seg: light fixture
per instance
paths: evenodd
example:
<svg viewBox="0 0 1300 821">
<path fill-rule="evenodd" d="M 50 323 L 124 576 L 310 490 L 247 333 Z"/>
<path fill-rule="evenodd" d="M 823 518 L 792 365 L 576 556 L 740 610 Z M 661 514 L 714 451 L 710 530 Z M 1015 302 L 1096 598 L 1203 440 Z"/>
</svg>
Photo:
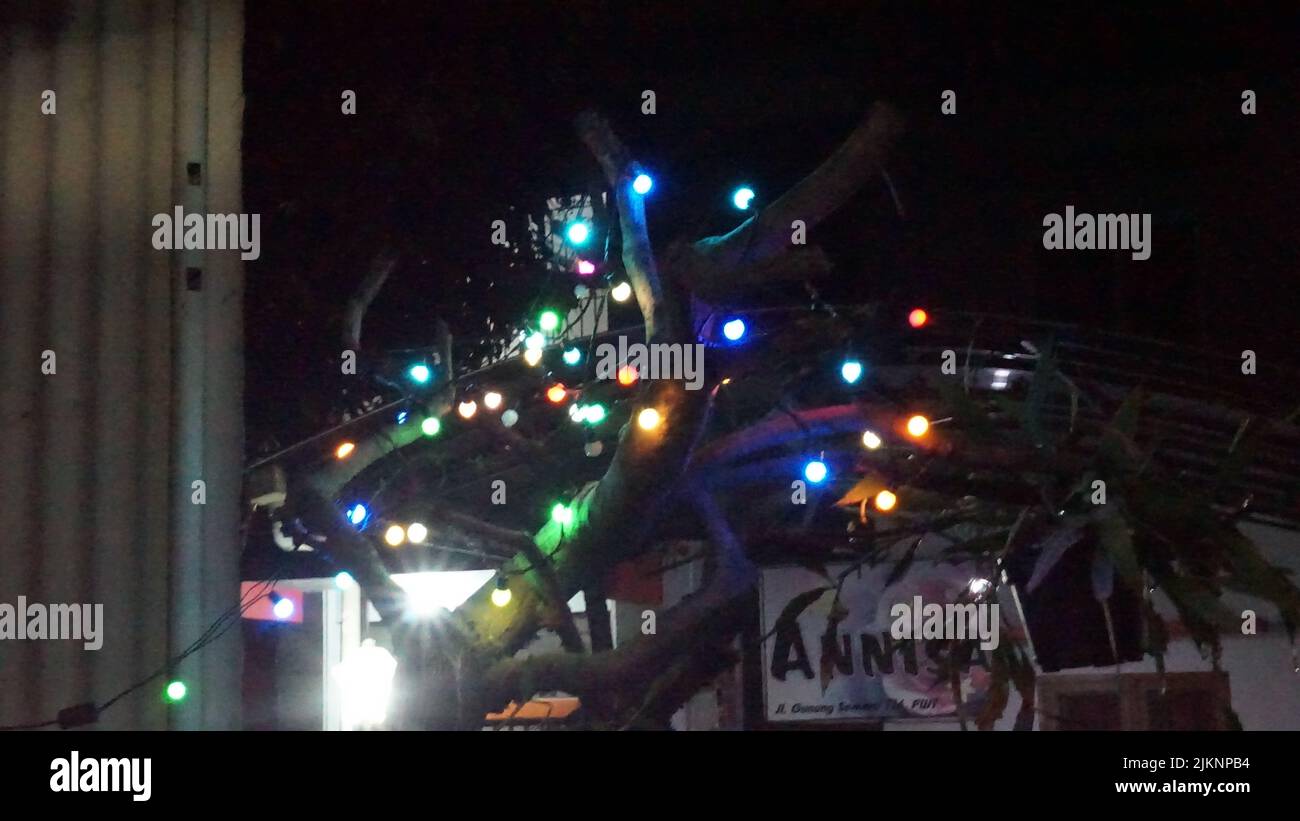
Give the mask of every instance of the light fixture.
<svg viewBox="0 0 1300 821">
<path fill-rule="evenodd" d="M 743 319 L 737 317 L 726 321 L 723 326 L 723 334 L 726 339 L 733 342 L 738 341 L 745 335 L 746 329 L 746 325 Z"/>
<path fill-rule="evenodd" d="M 571 366 L 577 365 L 581 361 L 582 355 L 581 350 L 576 347 L 572 347 L 563 352 L 562 357 L 565 364 Z"/>
<path fill-rule="evenodd" d="M 460 416 L 467 420 L 473 417 L 477 411 L 477 402 L 473 400 L 467 400 L 459 403 L 457 409 Z"/>
<path fill-rule="evenodd" d="M 615 301 L 620 303 L 625 302 L 632 296 L 632 288 L 630 284 L 626 282 L 620 282 L 613 287 L 611 291 L 611 296 Z"/>
<path fill-rule="evenodd" d="M 538 325 L 541 330 L 546 333 L 552 333 L 558 329 L 560 322 L 560 317 L 554 310 L 545 310 L 539 317 Z"/>
<path fill-rule="evenodd" d="M 596 270 L 596 265 L 591 261 L 583 259 L 578 259 L 576 266 L 577 273 L 582 276 L 589 276 L 595 274 Z"/>
<path fill-rule="evenodd" d="M 617 375 L 617 381 L 621 386 L 628 387 L 634 384 L 638 381 L 639 377 L 637 370 L 633 367 L 629 365 L 624 365 L 618 368 Z"/>
<path fill-rule="evenodd" d="M 407 410 L 403 410 L 398 412 L 396 416 L 396 423 L 400 425 L 404 424 L 407 420 L 409 415 Z"/>
<path fill-rule="evenodd" d="M 558 503 L 552 507 L 551 518 L 558 523 L 566 526 L 572 523 L 573 517 L 573 511 L 562 503 Z"/>
<path fill-rule="evenodd" d="M 586 406 L 583 415 L 583 420 L 590 425 L 595 425 L 600 423 L 606 418 L 607 412 L 605 407 L 598 403 Z"/>
<path fill-rule="evenodd" d="M 334 576 L 334 586 L 340 590 L 349 590 L 357 587 L 357 583 L 348 571 L 341 571 Z"/>
<path fill-rule="evenodd" d="M 534 367 L 538 365 L 542 359 L 543 353 L 541 349 L 537 348 L 525 350 L 524 359 L 527 365 L 531 367 Z"/>
<path fill-rule="evenodd" d="M 567 391 L 564 385 L 560 383 L 556 383 L 549 388 L 546 393 L 547 399 L 554 404 L 558 404 L 564 402 L 567 396 Z"/>
<path fill-rule="evenodd" d="M 908 316 L 908 321 L 912 328 L 922 328 L 928 321 L 928 314 L 924 309 L 916 308 L 911 311 Z"/>
<path fill-rule="evenodd" d="M 869 450 L 875 450 L 880 448 L 883 443 L 881 438 L 873 430 L 866 430 L 862 435 L 862 444 Z"/>
<path fill-rule="evenodd" d="M 348 654 L 331 672 L 338 684 L 341 706 L 341 725 L 346 730 L 374 728 L 383 724 L 387 715 L 397 661 L 387 649 L 377 646 L 374 638 L 365 638 L 359 647 Z"/>
<path fill-rule="evenodd" d="M 337 459 L 341 460 L 345 459 L 355 451 L 355 444 L 350 441 L 345 441 L 336 447 L 335 455 Z"/>
<path fill-rule="evenodd" d="M 488 391 L 483 398 L 484 406 L 490 410 L 496 410 L 503 404 L 503 397 L 501 393 L 494 391 Z"/>
<path fill-rule="evenodd" d="M 639 195 L 645 195 L 653 188 L 653 181 L 651 177 L 645 173 L 641 173 L 636 176 L 633 181 L 632 186 L 633 191 Z"/>
<path fill-rule="evenodd" d="M 874 499 L 874 504 L 877 510 L 884 512 L 890 512 L 896 507 L 897 501 L 897 495 L 886 489 L 878 492 Z"/>
<path fill-rule="evenodd" d="M 423 543 L 427 537 L 428 533 L 426 526 L 418 522 L 413 522 L 407 527 L 406 531 L 407 539 L 412 543 Z"/>
<path fill-rule="evenodd" d="M 993 586 L 991 581 L 985 578 L 977 578 L 970 579 L 968 586 L 968 590 L 971 596 L 978 600 L 983 598 L 991 591 Z"/>
<path fill-rule="evenodd" d="M 525 341 L 525 350 L 539 350 L 545 347 L 546 341 L 545 336 L 540 332 L 535 332 L 526 336 Z"/>
<path fill-rule="evenodd" d="M 362 524 L 366 518 L 368 513 L 366 506 L 361 503 L 357 503 L 348 509 L 346 515 L 351 524 L 358 526 Z"/>
<path fill-rule="evenodd" d="M 585 222 L 577 221 L 569 225 L 566 230 L 566 236 L 569 242 L 576 246 L 584 245 L 590 237 L 590 228 Z"/>
<path fill-rule="evenodd" d="M 637 423 L 640 428 L 647 431 L 653 430 L 661 424 L 662 420 L 661 414 L 654 408 L 645 408 L 638 413 L 637 419 Z"/>
<path fill-rule="evenodd" d="M 755 192 L 750 188 L 746 186 L 742 186 L 734 191 L 732 197 L 732 202 L 735 208 L 742 210 L 748 210 L 755 196 Z"/>
<path fill-rule="evenodd" d="M 513 409 L 507 409 L 501 416 L 501 420 L 503 425 L 508 428 L 512 427 L 517 423 L 519 416 L 518 412 Z"/>
<path fill-rule="evenodd" d="M 930 422 L 925 416 L 917 414 L 910 417 L 906 423 L 906 429 L 909 435 L 915 438 L 920 438 L 926 435 L 930 426 Z"/>
<path fill-rule="evenodd" d="M 508 587 L 505 577 L 499 575 L 496 582 L 495 588 L 491 595 L 491 600 L 494 605 L 498 607 L 504 607 L 511 601 L 512 593 Z"/>
<path fill-rule="evenodd" d="M 803 474 L 808 481 L 814 484 L 819 484 L 827 478 L 828 474 L 828 469 L 825 463 L 819 459 L 811 460 L 805 464 Z"/>
<path fill-rule="evenodd" d="M 295 609 L 293 600 L 273 591 L 267 594 L 272 603 L 272 611 L 275 618 L 282 621 L 292 618 Z"/>
<path fill-rule="evenodd" d="M 387 528 L 384 534 L 384 540 L 389 546 L 396 547 L 400 546 L 406 539 L 406 532 L 402 526 L 394 524 Z"/>
<path fill-rule="evenodd" d="M 843 362 L 841 366 L 840 373 L 843 381 L 849 384 L 854 384 L 861 378 L 863 371 L 863 366 L 861 362 L 855 359 L 850 359 Z"/>
<path fill-rule="evenodd" d="M 421 432 L 426 436 L 432 437 L 437 435 L 441 429 L 441 421 L 436 417 L 431 416 L 424 419 L 421 424 Z"/>
</svg>

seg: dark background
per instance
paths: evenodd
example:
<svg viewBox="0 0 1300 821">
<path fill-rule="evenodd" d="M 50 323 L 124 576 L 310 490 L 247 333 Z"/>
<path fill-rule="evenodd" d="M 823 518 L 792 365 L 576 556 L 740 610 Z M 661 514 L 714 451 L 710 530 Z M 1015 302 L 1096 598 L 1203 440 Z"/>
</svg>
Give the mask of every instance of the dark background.
<svg viewBox="0 0 1300 821">
<path fill-rule="evenodd" d="M 1295 360 L 1297 148 L 1300 26 L 1282 4 L 1089 6 L 1087 10 L 969 3 L 918 4 L 420 3 L 369 2 L 247 4 L 245 208 L 263 215 L 263 255 L 247 267 L 247 403 L 250 452 L 306 437 L 358 397 L 343 397 L 338 365 L 342 306 L 382 243 L 401 248 L 404 260 L 365 318 L 364 350 L 430 345 L 435 316 L 448 320 L 464 353 L 494 325 L 518 321 L 540 295 L 572 300 L 572 282 L 550 280 L 488 242 L 493 219 L 513 220 L 546 197 L 598 185 L 597 167 L 573 133 L 572 116 L 587 106 L 602 111 L 657 181 L 648 207 L 655 241 L 727 231 L 741 219 L 727 200 L 739 181 L 773 198 L 833 151 L 875 99 L 888 98 L 909 114 L 909 132 L 887 167 L 906 209 L 901 219 L 882 180 L 875 180 L 809 238 L 827 248 L 837 271 L 816 285 L 827 299 L 862 302 L 884 300 L 1073 322 L 1180 342 L 1234 356 L 1253 348 L 1264 361 Z M 1124 251 L 1049 252 L 1042 249 L 1042 217 L 1072 204 L 1081 212 L 1152 212 L 1152 259 L 1136 262 Z M 797 287 L 757 295 L 759 301 L 807 300 Z M 957 91 L 957 116 L 940 116 L 940 94 Z M 1245 87 L 1258 94 L 1258 115 L 1239 112 Z M 642 90 L 657 92 L 657 114 L 640 114 Z M 357 115 L 340 113 L 343 89 L 357 92 Z"/>
</svg>

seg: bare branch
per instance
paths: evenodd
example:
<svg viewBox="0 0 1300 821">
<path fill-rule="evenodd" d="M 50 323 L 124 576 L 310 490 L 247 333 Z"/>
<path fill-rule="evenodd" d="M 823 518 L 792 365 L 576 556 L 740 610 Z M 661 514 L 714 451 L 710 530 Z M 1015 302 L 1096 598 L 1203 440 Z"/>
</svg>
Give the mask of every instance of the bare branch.
<svg viewBox="0 0 1300 821">
<path fill-rule="evenodd" d="M 386 247 L 377 254 L 371 264 L 370 270 L 348 302 L 344 314 L 343 344 L 345 349 L 359 351 L 363 316 L 397 264 L 399 257 L 396 251 Z"/>
</svg>

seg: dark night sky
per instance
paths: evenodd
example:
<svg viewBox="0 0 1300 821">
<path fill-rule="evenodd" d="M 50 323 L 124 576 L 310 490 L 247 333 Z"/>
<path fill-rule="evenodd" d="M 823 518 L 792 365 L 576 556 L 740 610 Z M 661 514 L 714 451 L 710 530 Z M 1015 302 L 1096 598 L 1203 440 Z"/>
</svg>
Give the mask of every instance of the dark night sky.
<svg viewBox="0 0 1300 821">
<path fill-rule="evenodd" d="M 828 249 L 838 272 L 817 286 L 830 298 L 852 301 L 890 300 L 1062 320 L 1171 339 L 1231 353 L 1251 346 L 1267 356 L 1295 358 L 1296 274 L 1295 212 L 1300 124 L 1297 20 L 1260 4 L 1232 15 L 1208 5 L 1091 11 L 1010 10 L 983 3 L 947 3 L 928 13 L 915 4 L 726 4 L 632 3 L 360 3 L 250 3 L 247 8 L 245 159 L 246 209 L 263 214 L 263 256 L 247 267 L 249 445 L 300 438 L 319 428 L 338 397 L 339 318 L 342 305 L 381 242 L 396 243 L 405 261 L 367 315 L 365 348 L 428 345 L 434 316 L 444 316 L 463 340 L 482 334 L 487 317 L 507 322 L 520 316 L 544 286 L 535 272 L 509 268 L 489 239 L 490 222 L 549 193 L 584 189 L 598 172 L 571 128 L 573 115 L 586 106 L 601 110 L 656 179 L 650 226 L 657 241 L 727 230 L 738 221 L 725 199 L 736 181 L 751 181 L 762 195 L 775 195 L 823 160 L 875 99 L 887 97 L 910 113 L 910 130 L 889 169 L 908 212 L 900 221 L 882 184 L 868 187 L 810 238 Z M 1152 212 L 1153 258 L 1141 263 L 1120 252 L 1050 252 L 1042 249 L 1042 217 L 1069 204 L 1088 212 Z M 949 87 L 958 93 L 958 116 L 939 116 L 940 93 Z M 1238 111 L 1244 87 L 1259 94 L 1259 115 L 1247 118 Z M 640 115 L 641 90 L 656 90 L 658 114 Z M 340 114 L 341 90 L 357 91 L 358 114 Z M 779 302 L 803 291 L 764 295 Z"/>
</svg>

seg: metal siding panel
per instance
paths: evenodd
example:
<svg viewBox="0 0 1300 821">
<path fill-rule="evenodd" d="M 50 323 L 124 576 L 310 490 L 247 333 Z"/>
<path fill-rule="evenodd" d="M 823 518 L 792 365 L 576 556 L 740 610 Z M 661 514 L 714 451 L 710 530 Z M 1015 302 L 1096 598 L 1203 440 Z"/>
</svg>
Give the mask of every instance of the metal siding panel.
<svg viewBox="0 0 1300 821">
<path fill-rule="evenodd" d="M 93 653 L 73 642 L 0 640 L 0 725 L 50 720 L 62 707 L 92 699 L 100 703 L 162 667 L 168 653 L 192 643 L 217 613 L 236 603 L 242 432 L 241 264 L 236 253 L 197 254 L 219 288 L 196 294 L 188 313 L 178 310 L 172 285 L 185 276 L 182 254 L 152 249 L 150 218 L 185 200 L 187 210 L 208 211 L 202 192 L 188 192 L 183 157 L 198 152 L 219 211 L 239 212 L 240 176 L 242 5 L 236 1 L 112 0 L 100 4 L 61 2 L 39 14 L 19 14 L 0 37 L 0 432 L 0 603 L 26 594 L 31 600 L 104 603 L 104 647 Z M 197 702 L 180 726 L 238 727 L 238 630 L 203 652 L 190 674 Z M 155 682 L 106 711 L 100 728 L 159 728 L 169 721 Z M 192 451 L 209 484 L 209 506 L 194 511 L 180 444 Z M 186 562 L 178 565 L 172 536 L 181 499 L 194 517 Z M 184 439 L 172 436 L 182 383 L 197 387 L 187 408 L 198 412 Z M 56 375 L 41 375 L 40 352 L 49 347 L 59 356 Z M 57 90 L 58 114 L 40 114 L 40 91 Z M 177 42 L 188 42 L 198 61 L 185 69 L 176 59 Z M 173 347 L 183 338 L 197 344 L 188 360 L 174 360 Z M 183 123 L 201 123 L 184 150 L 177 142 Z M 184 600 L 169 599 L 171 578 L 184 578 Z M 178 610 L 195 616 L 181 633 L 172 632 Z M 215 46 L 205 25 L 210 15 L 219 21 Z M 214 367 L 207 368 L 204 347 L 215 347 Z M 200 28 L 178 29 L 185 20 L 203 20 Z M 209 119 L 206 109 L 218 101 L 222 108 Z M 218 71 L 208 71 L 210 55 L 219 61 Z"/>
</svg>

